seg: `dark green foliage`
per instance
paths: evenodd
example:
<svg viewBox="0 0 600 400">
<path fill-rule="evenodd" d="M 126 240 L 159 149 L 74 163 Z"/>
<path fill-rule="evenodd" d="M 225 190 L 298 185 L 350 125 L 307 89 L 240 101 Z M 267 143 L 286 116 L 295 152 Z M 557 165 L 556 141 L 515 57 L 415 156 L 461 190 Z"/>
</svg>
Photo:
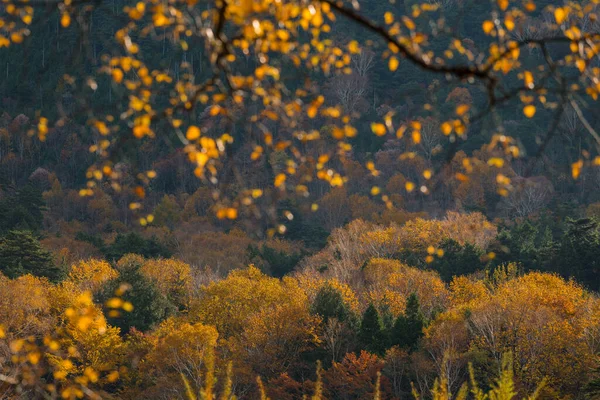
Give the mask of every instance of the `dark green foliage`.
<svg viewBox="0 0 600 400">
<path fill-rule="evenodd" d="M 79 232 L 75 235 L 75 239 L 81 241 L 89 243 L 93 245 L 101 251 L 104 252 L 105 246 L 104 242 L 100 236 L 98 235 L 88 234 L 84 232 Z"/>
<path fill-rule="evenodd" d="M 37 232 L 42 228 L 43 216 L 42 212 L 45 208 L 45 203 L 43 199 L 41 190 L 29 184 L 20 189 L 18 192 L 9 194 L 0 201 L 0 231 L 5 232 L 15 229 Z"/>
<path fill-rule="evenodd" d="M 324 322 L 331 318 L 335 318 L 341 322 L 354 322 L 355 318 L 353 314 L 345 303 L 339 290 L 329 284 L 327 284 L 320 288 L 311 306 L 311 313 L 321 316 Z"/>
<path fill-rule="evenodd" d="M 140 265 L 134 264 L 121 269 L 118 277 L 107 282 L 104 285 L 97 295 L 96 301 L 101 304 L 105 304 L 108 299 L 115 297 L 116 290 L 125 285 L 131 286 L 121 297 L 123 301 L 128 301 L 134 306 L 133 311 L 129 312 L 121 310 L 119 317 L 110 317 L 108 308 L 104 310 L 109 323 L 120 328 L 123 334 L 127 333 L 133 327 L 141 331 L 147 331 L 166 318 L 176 312 L 177 308 L 165 296 L 161 294 L 152 281 L 139 272 Z"/>
<path fill-rule="evenodd" d="M 300 209 L 292 200 L 284 200 L 279 204 L 278 208 L 282 216 L 284 210 L 292 213 L 294 217 L 291 221 L 286 218 L 281 220 L 281 221 L 286 227 L 285 239 L 302 242 L 306 248 L 317 250 L 322 248 L 326 245 L 329 232 L 319 224 L 313 223 L 308 219 L 304 217 L 304 214 Z"/>
<path fill-rule="evenodd" d="M 443 257 L 435 258 L 434 262 L 431 264 L 431 268 L 437 271 L 442 279 L 448 282 L 451 281 L 454 276 L 470 274 L 485 268 L 485 263 L 481 261 L 485 251 L 467 242 L 464 246 L 451 239 L 443 241 L 440 247 L 444 252 Z"/>
<path fill-rule="evenodd" d="M 48 251 L 44 250 L 35 236 L 29 231 L 22 231 L 12 230 L 7 234 L 0 238 L 0 272 L 12 279 L 25 274 L 30 274 L 42 277 L 46 277 L 52 281 L 59 281 L 63 276 L 64 271 L 54 265 L 51 255 Z"/>
<path fill-rule="evenodd" d="M 413 352 L 418 346 L 419 339 L 423 336 L 424 318 L 421 312 L 417 295 L 413 293 L 408 297 L 405 312 L 397 318 L 393 328 L 391 343 L 393 345 L 398 345 Z"/>
<path fill-rule="evenodd" d="M 497 255 L 493 265 L 499 265 L 511 262 L 515 262 L 521 265 L 525 271 L 536 270 L 554 270 L 553 261 L 557 246 L 554 241 L 552 232 L 549 225 L 543 226 L 540 222 L 535 223 L 531 221 L 527 220 L 523 222 L 515 225 L 511 229 L 505 228 L 500 231 L 497 237 L 497 242 L 491 250 Z"/>
<path fill-rule="evenodd" d="M 131 253 L 142 255 L 146 258 L 168 258 L 172 256 L 171 251 L 163 245 L 154 237 L 146 239 L 134 232 L 132 232 L 125 234 L 118 234 L 115 239 L 115 241 L 104 249 L 104 254 L 107 260 L 114 261 L 120 259 L 123 255 Z"/>
<path fill-rule="evenodd" d="M 386 335 L 384 329 L 383 322 L 379 313 L 374 305 L 371 303 L 365 311 L 362 318 L 358 335 L 358 340 L 361 347 L 362 348 L 374 354 L 383 355 L 387 347 Z"/>
<path fill-rule="evenodd" d="M 596 291 L 600 289 L 600 236 L 599 225 L 596 220 L 589 218 L 573 220 L 567 220 L 567 228 L 561 240 L 557 263 L 560 271 L 564 276 L 572 276 L 580 282 L 591 289 Z"/>
<path fill-rule="evenodd" d="M 298 263 L 304 256 L 305 252 L 298 252 L 290 253 L 272 248 L 265 244 L 261 246 L 250 244 L 248 248 L 248 257 L 250 261 L 267 273 L 274 277 L 280 278 L 291 272 Z"/>
</svg>

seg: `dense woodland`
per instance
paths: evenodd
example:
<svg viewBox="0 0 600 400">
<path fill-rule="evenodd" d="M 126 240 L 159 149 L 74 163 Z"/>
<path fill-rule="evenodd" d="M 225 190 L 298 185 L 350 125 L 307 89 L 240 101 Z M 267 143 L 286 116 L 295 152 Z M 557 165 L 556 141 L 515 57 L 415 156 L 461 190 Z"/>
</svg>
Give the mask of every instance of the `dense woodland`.
<svg viewBox="0 0 600 400">
<path fill-rule="evenodd" d="M 72 2 L 4 2 L 0 9 L 0 212 L 0 399 L 74 398 L 139 399 L 437 399 L 600 399 L 600 165 L 596 130 L 600 125 L 596 101 L 600 88 L 598 2 L 450 0 L 360 1 L 360 10 L 352 2 L 304 1 L 262 2 L 128 1 Z M 486 70 L 484 59 L 504 53 Z"/>
</svg>

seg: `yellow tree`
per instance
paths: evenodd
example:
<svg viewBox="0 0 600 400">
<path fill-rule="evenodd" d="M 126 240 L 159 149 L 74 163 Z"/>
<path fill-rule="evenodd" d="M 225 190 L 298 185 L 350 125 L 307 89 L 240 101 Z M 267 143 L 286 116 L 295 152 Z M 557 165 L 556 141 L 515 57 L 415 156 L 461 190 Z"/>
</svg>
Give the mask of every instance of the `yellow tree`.
<svg viewBox="0 0 600 400">
<path fill-rule="evenodd" d="M 174 259 L 147 259 L 142 265 L 140 269 L 141 273 L 152 280 L 160 292 L 170 300 L 179 306 L 185 308 L 190 305 L 193 283 L 190 266 L 184 262 Z"/>
<path fill-rule="evenodd" d="M 179 397 L 184 398 L 186 393 L 186 389 L 182 380 L 182 376 L 194 386 L 194 392 L 198 392 L 207 385 L 213 384 L 204 380 L 214 378 L 207 375 L 214 367 L 218 333 L 214 327 L 201 324 L 191 324 L 169 318 L 160 325 L 150 338 L 152 346 L 149 352 L 142 360 L 140 364 L 140 371 L 142 379 L 140 391 L 137 396 L 157 398 L 165 396 L 171 397 L 176 393 Z"/>
<path fill-rule="evenodd" d="M 79 290 L 95 292 L 100 289 L 103 283 L 118 276 L 118 272 L 111 267 L 105 260 L 90 259 L 88 260 L 82 260 L 74 264 L 70 267 L 67 279 L 75 285 L 76 285 Z"/>
<path fill-rule="evenodd" d="M 432 352 L 438 350 L 438 359 L 443 360 L 443 349 L 453 350 L 455 358 L 470 349 L 478 349 L 488 356 L 495 368 L 500 368 L 504 353 L 510 352 L 514 358 L 515 380 L 530 391 L 534 390 L 542 379 L 547 378 L 547 385 L 545 389 L 550 397 L 559 397 L 584 384 L 595 359 L 598 320 L 594 310 L 598 307 L 597 299 L 574 282 L 568 282 L 555 275 L 544 273 L 530 273 L 523 276 L 501 279 L 488 290 L 480 283 L 464 278 L 456 278 L 452 283 L 451 306 L 427 329 Z"/>
<path fill-rule="evenodd" d="M 234 366 L 240 369 L 240 373 L 250 373 L 248 377 L 253 382 L 254 374 L 259 373 L 271 376 L 283 372 L 293 362 L 297 362 L 300 354 L 318 343 L 317 329 L 320 322 L 318 318 L 310 315 L 308 297 L 295 279 L 286 277 L 281 280 L 264 275 L 256 268 L 251 266 L 246 269 L 231 272 L 226 279 L 210 284 L 203 289 L 199 302 L 190 312 L 192 319 L 199 319 L 202 323 L 214 325 L 221 336 L 227 340 L 227 347 L 237 361 Z"/>
</svg>

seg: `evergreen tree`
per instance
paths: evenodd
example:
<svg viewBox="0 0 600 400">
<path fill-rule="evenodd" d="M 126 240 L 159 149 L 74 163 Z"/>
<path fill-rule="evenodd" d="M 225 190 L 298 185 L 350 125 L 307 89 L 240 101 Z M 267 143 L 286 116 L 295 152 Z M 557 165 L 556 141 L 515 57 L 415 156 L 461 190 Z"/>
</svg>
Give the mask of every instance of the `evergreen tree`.
<svg viewBox="0 0 600 400">
<path fill-rule="evenodd" d="M 311 306 L 311 313 L 321 316 L 324 322 L 331 318 L 335 318 L 341 322 L 348 322 L 352 323 L 353 315 L 345 303 L 339 290 L 331 285 L 327 284 L 320 288 Z"/>
<path fill-rule="evenodd" d="M 567 228 L 562 237 L 558 258 L 558 270 L 566 277 L 574 277 L 580 282 L 593 290 L 600 290 L 600 235 L 598 222 L 592 218 L 585 218 L 576 220 L 567 220 Z"/>
<path fill-rule="evenodd" d="M 444 252 L 444 256 L 435 259 L 430 267 L 439 272 L 441 278 L 447 282 L 451 281 L 454 276 L 465 275 L 470 274 L 485 268 L 485 264 L 481 261 L 484 251 L 476 246 L 469 243 L 463 245 L 451 239 L 447 239 L 442 243 L 440 247 Z"/>
<path fill-rule="evenodd" d="M 5 232 L 12 230 L 20 230 L 37 232 L 42 228 L 43 216 L 42 212 L 45 208 L 45 203 L 43 199 L 41 190 L 29 184 L 22 188 L 16 193 L 9 194 L 0 201 L 0 231 Z"/>
<path fill-rule="evenodd" d="M 393 331 L 392 344 L 413 351 L 417 348 L 419 340 L 423 335 L 424 318 L 420 310 L 420 307 L 417 295 L 413 293 L 408 298 L 404 314 L 399 316 L 396 320 Z"/>
<path fill-rule="evenodd" d="M 379 313 L 374 305 L 370 304 L 363 314 L 358 335 L 359 342 L 362 348 L 374 354 L 383 355 L 387 346 L 386 337 L 382 320 Z"/>
<path fill-rule="evenodd" d="M 275 249 L 266 245 L 262 245 L 261 247 L 250 244 L 247 249 L 248 257 L 251 261 L 254 264 L 266 273 L 274 277 L 280 278 L 293 271 L 294 268 L 304 256 L 304 252 L 299 252 L 289 253 Z"/>
<path fill-rule="evenodd" d="M 124 285 L 129 285 L 130 288 L 121 296 L 121 300 L 130 302 L 133 306 L 132 312 L 121 311 L 119 316 L 111 317 L 108 309 L 104 312 L 108 315 L 107 320 L 111 325 L 121 328 L 123 334 L 127 333 L 132 328 L 142 331 L 147 331 L 172 314 L 176 312 L 177 308 L 163 295 L 160 292 L 152 281 L 147 278 L 139 271 L 140 265 L 134 264 L 122 269 L 119 276 L 105 283 L 99 292 L 96 297 L 97 302 L 105 305 L 107 301 L 115 296 L 116 291 Z"/>
<path fill-rule="evenodd" d="M 115 239 L 114 243 L 105 247 L 104 252 L 106 259 L 113 261 L 119 260 L 123 255 L 132 253 L 141 255 L 147 258 L 168 258 L 172 256 L 171 251 L 163 245 L 155 238 L 146 239 L 134 232 L 132 232 L 125 234 L 118 234 Z"/>
<path fill-rule="evenodd" d="M 57 281 L 62 278 L 64 271 L 54 265 L 51 254 L 42 248 L 39 242 L 33 234 L 29 231 L 22 231 L 12 230 L 7 234 L 0 238 L 0 271 L 11 279 L 26 274 L 31 274 L 36 276 L 45 277 L 53 281 Z"/>
</svg>

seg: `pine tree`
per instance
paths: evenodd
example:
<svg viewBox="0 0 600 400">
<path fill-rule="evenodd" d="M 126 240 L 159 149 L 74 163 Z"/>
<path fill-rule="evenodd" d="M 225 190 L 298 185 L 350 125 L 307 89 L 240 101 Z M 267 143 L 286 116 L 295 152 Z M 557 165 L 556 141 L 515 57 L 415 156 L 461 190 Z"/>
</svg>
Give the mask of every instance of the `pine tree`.
<svg viewBox="0 0 600 400">
<path fill-rule="evenodd" d="M 53 281 L 57 281 L 62 278 L 64 271 L 54 265 L 51 254 L 42 248 L 38 240 L 28 231 L 18 231 L 14 230 L 0 238 L 0 271 L 11 279 L 26 274 L 30 274 L 42 277 L 46 277 Z"/>
<path fill-rule="evenodd" d="M 566 230 L 562 237 L 558 260 L 560 272 L 565 276 L 572 276 L 592 290 L 600 290 L 600 228 L 597 221 L 592 218 L 584 218 L 576 220 L 568 220 Z"/>
<path fill-rule="evenodd" d="M 345 322 L 350 319 L 351 313 L 344 301 L 340 292 L 338 289 L 329 284 L 327 284 L 319 289 L 311 306 L 311 313 L 321 316 L 324 322 L 331 318 L 335 318 L 341 322 Z"/>
<path fill-rule="evenodd" d="M 127 333 L 131 328 L 135 328 L 141 331 L 147 331 L 158 323 L 163 320 L 176 311 L 176 306 L 167 300 L 166 296 L 162 295 L 154 283 L 146 277 L 139 270 L 141 265 L 133 264 L 120 270 L 119 276 L 107 282 L 102 288 L 96 297 L 97 302 L 104 305 L 110 299 L 114 297 L 116 292 L 124 285 L 128 285 L 131 287 L 121 296 L 121 300 L 130 302 L 133 306 L 133 310 L 129 312 L 121 311 L 118 316 L 111 316 L 110 310 L 105 310 L 108 322 L 112 325 L 121 328 L 122 333 Z"/>
<path fill-rule="evenodd" d="M 360 345 L 366 350 L 372 353 L 380 355 L 384 353 L 387 346 L 385 333 L 382 320 L 376 308 L 373 304 L 370 304 L 364 313 L 361 322 L 358 337 Z"/>
<path fill-rule="evenodd" d="M 411 350 L 415 350 L 417 348 L 419 339 L 423 336 L 424 318 L 420 310 L 420 307 L 417 295 L 413 293 L 408 298 L 404 314 L 398 317 L 394 325 L 394 331 L 392 339 L 392 344 Z"/>
</svg>

